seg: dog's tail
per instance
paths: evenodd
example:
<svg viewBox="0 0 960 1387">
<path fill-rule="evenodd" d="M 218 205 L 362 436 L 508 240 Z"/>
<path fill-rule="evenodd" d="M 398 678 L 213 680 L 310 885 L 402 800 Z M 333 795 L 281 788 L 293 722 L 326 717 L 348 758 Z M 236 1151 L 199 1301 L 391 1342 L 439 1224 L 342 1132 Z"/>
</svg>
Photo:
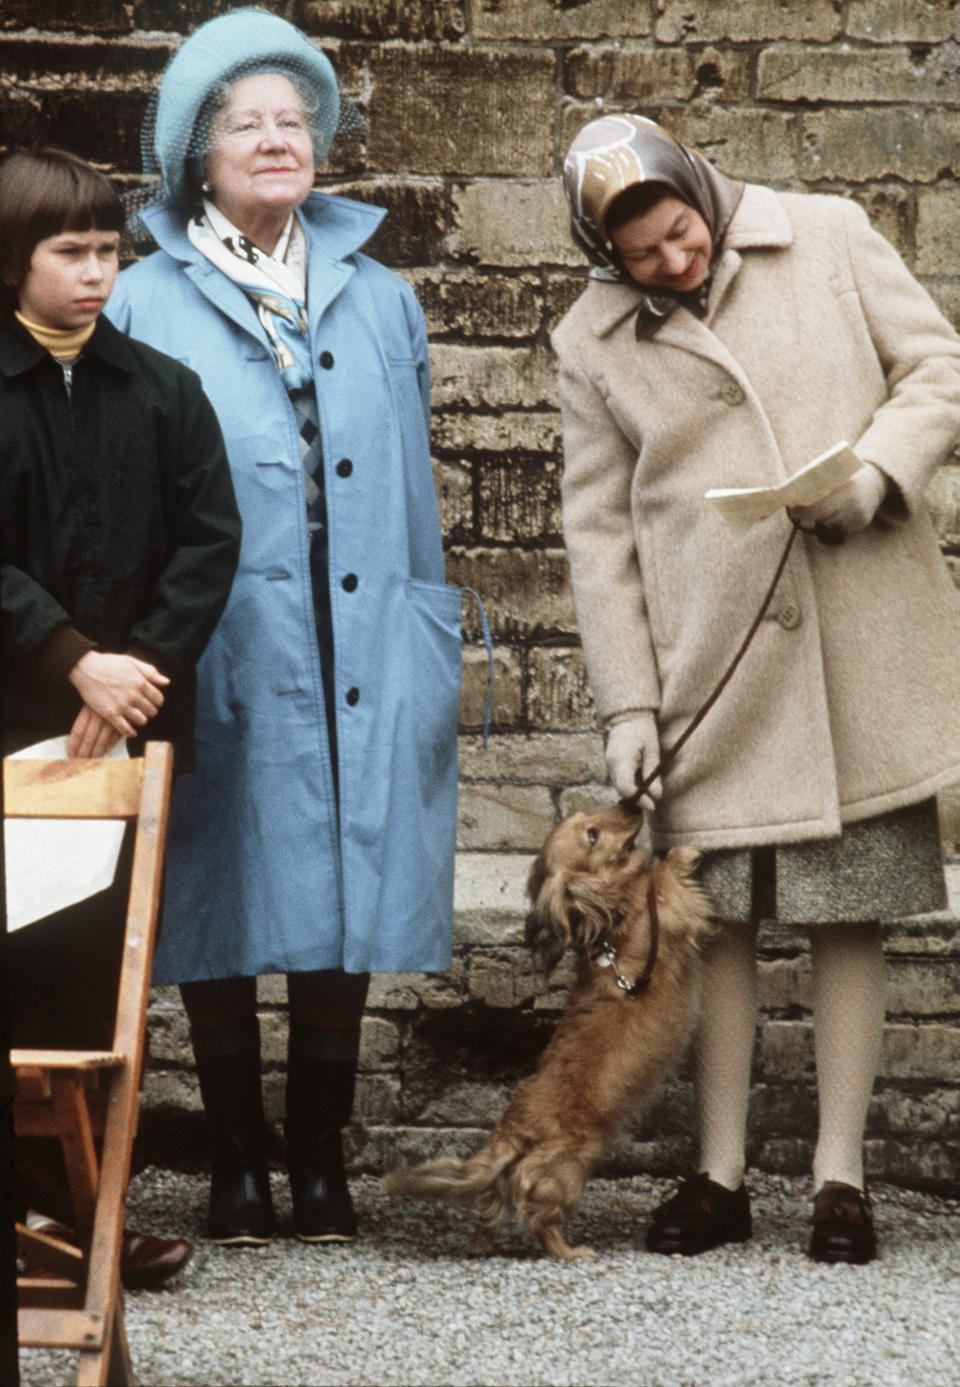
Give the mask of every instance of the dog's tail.
<svg viewBox="0 0 960 1387">
<path fill-rule="evenodd" d="M 470 1205 L 492 1212 L 492 1206 L 499 1206 L 503 1201 L 496 1196 L 495 1188 L 502 1175 L 515 1159 L 515 1153 L 507 1151 L 493 1159 L 488 1151 L 482 1151 L 466 1161 L 444 1158 L 428 1161 L 413 1167 L 395 1169 L 384 1176 L 383 1185 L 387 1193 L 394 1197 L 413 1197 Z"/>
</svg>

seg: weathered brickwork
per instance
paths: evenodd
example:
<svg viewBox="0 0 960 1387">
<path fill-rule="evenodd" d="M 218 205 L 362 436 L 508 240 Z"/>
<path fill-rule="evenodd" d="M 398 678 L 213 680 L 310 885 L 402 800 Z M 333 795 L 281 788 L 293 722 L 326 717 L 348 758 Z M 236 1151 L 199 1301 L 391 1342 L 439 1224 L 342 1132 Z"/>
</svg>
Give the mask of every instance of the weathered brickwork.
<svg viewBox="0 0 960 1387">
<path fill-rule="evenodd" d="M 463 686 L 456 950 L 450 975 L 376 978 L 364 1031 L 361 1085 L 351 1150 L 356 1166 L 377 1170 L 396 1158 L 469 1147 L 534 1060 L 564 997 L 566 972 L 546 983 L 533 975 L 522 941 L 523 885 L 532 852 L 557 817 L 610 797 L 577 633 L 560 530 L 560 434 L 549 330 L 583 288 L 584 268 L 568 234 L 558 174 L 563 148 L 582 122 L 605 110 L 630 109 L 662 120 L 728 170 L 786 188 L 841 193 L 859 201 L 956 323 L 960 317 L 960 0 L 411 0 L 263 0 L 323 43 L 369 123 L 369 134 L 322 174 L 323 187 L 385 206 L 389 214 L 369 250 L 412 282 L 425 308 L 432 343 L 435 474 L 448 550 L 449 579 L 482 592 L 494 640 L 495 685 L 490 745 L 480 745 L 487 667 L 473 603 L 463 606 L 467 646 Z M 197 23 L 234 7 L 230 0 L 5 0 L 0 11 L 0 145 L 47 140 L 75 148 L 129 187 L 138 182 L 140 123 L 150 90 L 173 49 Z M 955 1184 L 960 1170 L 960 941 L 947 918 L 890 925 L 891 1010 L 881 1077 L 870 1115 L 869 1159 L 875 1175 L 917 1184 Z M 758 1033 L 751 1158 L 772 1171 L 807 1169 L 815 1117 L 809 1002 L 809 961 L 804 937 L 770 931 L 762 937 L 762 1010 Z M 154 1000 L 145 1123 L 146 1146 L 169 1161 L 197 1159 L 202 1145 L 185 1024 L 174 989 L 161 989 Z M 606 1164 L 609 1171 L 670 1170 L 693 1153 L 690 1072 L 682 1067 L 649 1114 L 619 1141 Z M 282 979 L 260 984 L 269 1105 L 278 1126 L 283 1104 L 284 1032 Z M 953 460 L 936 477 L 928 498 L 947 561 L 960 582 L 960 464 Z M 960 787 L 940 796 L 944 839 L 951 855 L 960 848 Z"/>
</svg>

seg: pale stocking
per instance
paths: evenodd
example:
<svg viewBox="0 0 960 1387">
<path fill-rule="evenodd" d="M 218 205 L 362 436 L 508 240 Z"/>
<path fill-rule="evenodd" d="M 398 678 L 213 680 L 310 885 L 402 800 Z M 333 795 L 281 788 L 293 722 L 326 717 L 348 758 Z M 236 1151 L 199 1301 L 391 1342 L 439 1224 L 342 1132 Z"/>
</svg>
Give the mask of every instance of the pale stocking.
<svg viewBox="0 0 960 1387">
<path fill-rule="evenodd" d="M 839 1181 L 864 1189 L 863 1136 L 869 1104 L 880 1059 L 886 1004 L 886 973 L 880 925 L 845 925 L 811 929 L 814 1035 L 819 1101 L 819 1133 L 814 1159 L 814 1193 L 826 1180 Z"/>
<path fill-rule="evenodd" d="M 746 1129 L 758 1003 L 756 950 L 757 924 L 724 923 L 705 960 L 703 1004 L 697 1042 L 695 1068 L 701 1139 L 699 1169 L 706 1172 L 712 1180 L 732 1190 L 741 1185 L 746 1165 Z"/>
</svg>

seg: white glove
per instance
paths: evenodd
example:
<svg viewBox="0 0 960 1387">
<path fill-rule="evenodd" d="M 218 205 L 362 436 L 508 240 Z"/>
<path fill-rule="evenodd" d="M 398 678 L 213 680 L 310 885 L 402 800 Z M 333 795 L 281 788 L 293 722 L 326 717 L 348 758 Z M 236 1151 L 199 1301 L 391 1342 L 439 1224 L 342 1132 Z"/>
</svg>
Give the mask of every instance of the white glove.
<svg viewBox="0 0 960 1387">
<path fill-rule="evenodd" d="M 610 780 L 622 799 L 632 799 L 644 778 L 654 770 L 659 762 L 659 738 L 656 720 L 652 712 L 643 712 L 612 725 L 606 737 L 605 756 Z M 648 788 L 639 803 L 641 809 L 651 812 L 662 795 L 662 782 L 658 777 Z"/>
<path fill-rule="evenodd" d="M 874 463 L 864 462 L 854 476 L 814 504 L 806 507 L 791 507 L 789 515 L 805 529 L 820 525 L 844 535 L 861 531 L 870 525 L 886 494 L 889 479 Z"/>
</svg>

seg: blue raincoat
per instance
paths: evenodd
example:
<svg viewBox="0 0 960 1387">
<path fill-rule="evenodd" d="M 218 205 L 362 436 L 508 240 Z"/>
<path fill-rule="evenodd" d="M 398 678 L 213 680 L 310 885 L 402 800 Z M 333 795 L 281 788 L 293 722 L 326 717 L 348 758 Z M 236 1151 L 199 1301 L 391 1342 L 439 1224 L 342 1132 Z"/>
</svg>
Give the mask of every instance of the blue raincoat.
<svg viewBox="0 0 960 1387">
<path fill-rule="evenodd" d="M 324 456 L 334 650 L 339 797 L 337 813 L 314 620 L 303 475 L 295 416 L 256 313 L 244 293 L 191 246 L 180 217 L 163 205 L 142 214 L 160 249 L 121 274 L 107 311 L 117 326 L 197 370 L 223 428 L 244 529 L 239 566 L 228 606 L 198 667 L 195 772 L 177 778 L 169 839 L 165 908 L 155 968 L 160 983 L 336 967 L 352 971 L 442 970 L 449 967 L 457 784 L 456 731 L 461 663 L 460 590 L 446 585 L 428 442 L 429 381 L 424 321 L 414 294 L 404 281 L 359 252 L 384 215 L 381 209 L 314 192 L 299 211 L 307 235 L 309 331 Z"/>
</svg>

